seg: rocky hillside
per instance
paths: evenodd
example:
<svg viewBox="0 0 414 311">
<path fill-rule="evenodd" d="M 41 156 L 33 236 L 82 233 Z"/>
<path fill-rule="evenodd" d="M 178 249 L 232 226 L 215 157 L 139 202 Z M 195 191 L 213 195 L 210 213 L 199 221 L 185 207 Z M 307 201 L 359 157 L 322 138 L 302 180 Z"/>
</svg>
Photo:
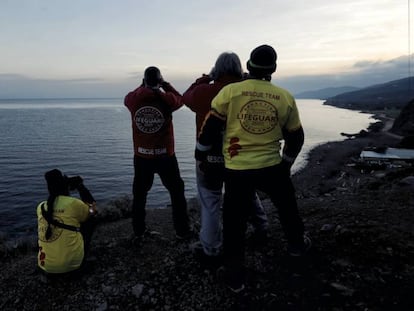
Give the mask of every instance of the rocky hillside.
<svg viewBox="0 0 414 311">
<path fill-rule="evenodd" d="M 295 97 L 299 99 L 320 99 L 324 100 L 342 93 L 350 92 L 355 91 L 360 89 L 355 87 L 350 86 L 346 86 L 344 87 L 335 87 L 327 88 L 316 90 L 306 91 L 301 93 L 295 94 Z"/>
<path fill-rule="evenodd" d="M 396 118 L 391 130 L 394 133 L 403 136 L 414 136 L 414 100 L 411 100 L 401 111 L 398 117 Z"/>
<path fill-rule="evenodd" d="M 328 98 L 325 104 L 343 108 L 359 110 L 373 110 L 396 109 L 401 109 L 410 101 L 414 98 L 414 77 L 410 77 L 381 84 L 375 85 L 355 91 L 340 94 L 330 98 Z"/>
</svg>

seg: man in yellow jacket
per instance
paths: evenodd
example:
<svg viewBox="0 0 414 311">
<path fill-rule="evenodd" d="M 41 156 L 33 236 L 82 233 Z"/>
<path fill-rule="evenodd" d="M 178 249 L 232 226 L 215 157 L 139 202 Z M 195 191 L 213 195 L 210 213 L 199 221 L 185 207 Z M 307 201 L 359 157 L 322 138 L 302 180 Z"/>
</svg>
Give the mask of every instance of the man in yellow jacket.
<svg viewBox="0 0 414 311">
<path fill-rule="evenodd" d="M 271 75 L 275 72 L 277 55 L 274 49 L 268 45 L 261 45 L 253 50 L 247 63 L 249 74 L 248 79 L 225 86 L 212 101 L 211 110 L 205 121 L 197 143 L 196 158 L 202 160 L 215 141 L 221 137 L 220 129 L 225 128 L 223 143 L 223 152 L 225 164 L 225 191 L 223 209 L 223 240 L 225 281 L 231 290 L 238 293 L 244 289 L 244 255 L 245 234 L 249 203 L 252 199 L 256 189 L 266 193 L 278 210 L 282 227 L 288 242 L 288 253 L 292 256 L 303 256 L 311 246 L 311 240 L 304 235 L 304 226 L 298 211 L 294 188 L 290 176 L 290 169 L 304 143 L 304 134 L 294 97 L 286 90 L 271 83 Z M 282 149 L 281 140 L 285 141 Z"/>
</svg>

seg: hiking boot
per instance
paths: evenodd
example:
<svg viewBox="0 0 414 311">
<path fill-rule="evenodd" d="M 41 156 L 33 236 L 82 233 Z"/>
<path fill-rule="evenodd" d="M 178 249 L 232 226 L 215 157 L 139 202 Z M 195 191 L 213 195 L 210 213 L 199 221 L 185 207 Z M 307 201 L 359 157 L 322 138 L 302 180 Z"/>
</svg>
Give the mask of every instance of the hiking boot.
<svg viewBox="0 0 414 311">
<path fill-rule="evenodd" d="M 138 239 L 141 239 L 150 232 L 149 228 L 146 226 L 143 228 L 139 229 L 139 231 L 136 229 L 134 229 L 134 234 L 130 237 L 132 238 L 134 237 Z"/>
<path fill-rule="evenodd" d="M 241 271 L 238 273 L 234 271 L 230 271 L 223 266 L 221 266 L 217 271 L 217 277 L 218 279 L 223 281 L 227 288 L 232 292 L 236 294 L 240 294 L 241 293 L 245 290 L 245 286 L 244 282 L 245 280 L 244 273 Z"/>
<path fill-rule="evenodd" d="M 310 250 L 312 246 L 312 242 L 310 238 L 306 235 L 304 235 L 303 240 L 303 242 L 299 244 L 296 244 L 290 243 L 287 248 L 288 254 L 293 257 L 299 257 L 303 256 Z"/>
</svg>

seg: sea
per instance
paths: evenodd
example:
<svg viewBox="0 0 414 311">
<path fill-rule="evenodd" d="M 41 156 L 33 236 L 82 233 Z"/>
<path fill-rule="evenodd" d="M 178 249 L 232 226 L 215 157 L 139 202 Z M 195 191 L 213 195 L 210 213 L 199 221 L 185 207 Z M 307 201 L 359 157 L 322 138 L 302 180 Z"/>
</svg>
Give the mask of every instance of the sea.
<svg viewBox="0 0 414 311">
<path fill-rule="evenodd" d="M 0 236 L 11 238 L 17 238 L 37 235 L 36 205 L 48 197 L 44 173 L 56 167 L 69 176 L 80 175 L 98 203 L 98 207 L 124 197 L 131 197 L 133 174 L 133 157 L 131 123 L 129 112 L 123 104 L 123 98 L 114 99 L 22 99 L 0 100 Z M 327 142 L 344 140 L 340 133 L 356 134 L 377 120 L 370 114 L 324 105 L 322 100 L 298 99 L 297 103 L 305 133 L 305 144 L 293 168 L 293 174 L 305 167 L 307 156 L 312 148 Z M 194 150 L 195 146 L 195 114 L 185 106 L 173 113 L 176 152 L 182 177 L 184 179 L 187 199 L 197 197 L 195 174 Z M 170 203 L 168 194 L 157 175 L 147 200 L 147 208 L 166 208 Z"/>
</svg>

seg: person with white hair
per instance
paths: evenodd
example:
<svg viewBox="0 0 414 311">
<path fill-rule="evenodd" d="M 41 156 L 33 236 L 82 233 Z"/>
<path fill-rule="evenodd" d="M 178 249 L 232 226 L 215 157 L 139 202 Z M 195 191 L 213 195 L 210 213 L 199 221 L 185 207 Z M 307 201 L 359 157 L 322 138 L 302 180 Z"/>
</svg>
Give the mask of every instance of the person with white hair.
<svg viewBox="0 0 414 311">
<path fill-rule="evenodd" d="M 225 190 L 223 208 L 223 219 L 224 279 L 231 291 L 240 292 L 245 288 L 245 232 L 251 198 L 257 189 L 266 193 L 278 211 L 281 225 L 287 240 L 287 251 L 292 256 L 303 256 L 311 248 L 311 240 L 304 233 L 304 225 L 298 211 L 294 187 L 291 180 L 290 170 L 304 143 L 304 133 L 294 97 L 286 90 L 271 83 L 271 76 L 276 70 L 277 53 L 270 45 L 262 45 L 252 50 L 247 65 L 249 77 L 243 81 L 226 85 L 212 101 L 211 108 L 199 135 L 196 152 L 196 159 L 203 161 L 217 140 L 223 140 L 223 151 L 225 167 Z M 224 129 L 224 138 L 222 139 L 222 129 Z M 281 143 L 284 139 L 283 150 Z"/>
<path fill-rule="evenodd" d="M 216 141 L 213 147 L 203 161 L 196 161 L 196 179 L 201 215 L 201 226 L 199 234 L 199 241 L 191 245 L 192 250 L 198 259 L 207 264 L 219 264 L 222 257 L 222 202 L 224 178 L 224 160 L 222 152 L 222 141 Z M 204 120 L 211 107 L 211 101 L 223 87 L 230 83 L 242 81 L 243 77 L 243 72 L 240 60 L 237 54 L 233 52 L 223 52 L 218 57 L 211 71 L 208 75 L 204 74 L 195 81 L 183 94 L 183 98 L 184 104 L 190 108 L 196 115 L 196 136 L 199 135 Z M 259 197 L 255 194 L 251 201 L 252 203 L 250 222 L 254 230 L 252 236 L 252 240 L 256 242 L 264 242 L 267 236 L 267 231 L 268 221 Z"/>
</svg>

